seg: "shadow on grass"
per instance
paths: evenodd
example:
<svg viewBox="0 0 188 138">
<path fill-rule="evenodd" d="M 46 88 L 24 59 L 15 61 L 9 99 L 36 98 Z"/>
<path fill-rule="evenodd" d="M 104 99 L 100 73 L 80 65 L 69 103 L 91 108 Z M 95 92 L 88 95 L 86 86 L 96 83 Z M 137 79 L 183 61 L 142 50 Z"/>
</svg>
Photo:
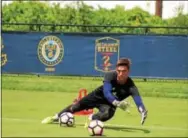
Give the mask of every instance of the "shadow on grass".
<svg viewBox="0 0 188 138">
<path fill-rule="evenodd" d="M 119 131 L 123 131 L 130 132 L 141 131 L 145 133 L 150 133 L 150 130 L 138 128 L 130 127 L 116 126 L 105 126 L 105 129 L 109 129 Z"/>
<path fill-rule="evenodd" d="M 142 131 L 144 133 L 150 133 L 150 130 L 141 128 L 130 127 L 120 126 L 111 126 L 110 124 L 110 127 L 107 123 L 107 126 L 106 124 L 104 128 L 107 129 L 109 129 L 119 131 L 134 132 L 138 131 Z M 77 124 L 69 128 L 76 128 L 76 126 L 84 126 L 84 124 L 82 123 L 77 123 Z M 55 125 L 59 124 L 58 125 L 60 124 L 58 122 L 55 122 L 51 124 L 57 124 Z M 66 125 L 62 125 L 62 127 L 68 127 Z M 106 135 L 102 136 L 105 137 L 105 136 Z"/>
</svg>

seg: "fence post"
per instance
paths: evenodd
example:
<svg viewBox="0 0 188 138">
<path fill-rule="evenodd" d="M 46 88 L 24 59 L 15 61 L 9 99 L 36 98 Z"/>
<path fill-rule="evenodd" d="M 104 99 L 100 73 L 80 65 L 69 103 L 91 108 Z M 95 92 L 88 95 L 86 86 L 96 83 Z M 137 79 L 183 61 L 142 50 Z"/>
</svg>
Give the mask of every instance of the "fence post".
<svg viewBox="0 0 188 138">
<path fill-rule="evenodd" d="M 149 28 L 147 26 L 145 29 L 145 34 L 148 34 L 149 30 Z"/>
<path fill-rule="evenodd" d="M 39 31 L 41 31 L 41 25 L 39 25 L 38 28 Z"/>
<path fill-rule="evenodd" d="M 56 28 L 56 27 L 55 23 L 52 27 L 52 32 L 55 32 Z"/>
</svg>

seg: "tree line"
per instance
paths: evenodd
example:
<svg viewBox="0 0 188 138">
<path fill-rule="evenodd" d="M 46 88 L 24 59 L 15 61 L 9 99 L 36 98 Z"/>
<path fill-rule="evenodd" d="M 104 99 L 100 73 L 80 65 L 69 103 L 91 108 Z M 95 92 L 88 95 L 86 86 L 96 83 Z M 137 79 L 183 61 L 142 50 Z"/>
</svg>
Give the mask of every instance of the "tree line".
<svg viewBox="0 0 188 138">
<path fill-rule="evenodd" d="M 148 12 L 138 7 L 135 7 L 131 9 L 127 9 L 120 5 L 116 5 L 114 9 L 107 9 L 102 7 L 98 5 L 97 9 L 84 3 L 83 1 L 79 1 L 73 2 L 62 7 L 61 7 L 59 3 L 50 4 L 49 2 L 29 1 L 25 2 L 21 1 L 15 1 L 9 4 L 4 4 L 2 7 L 2 30 L 11 30 L 15 31 L 19 30 L 24 31 L 36 31 L 40 29 L 42 31 L 48 31 L 73 32 L 103 32 L 126 33 L 146 33 L 175 34 L 188 34 L 188 14 L 183 14 L 181 10 L 177 11 L 177 16 L 169 19 L 162 19 L 158 16 L 152 15 Z M 134 28 L 112 27 L 105 27 L 109 25 L 118 26 L 158 26 L 167 27 L 171 26 L 176 27 L 184 27 L 184 29 L 178 29 L 156 28 L 147 29 L 145 28 Z M 48 26 L 24 25 L 7 25 L 3 23 L 16 23 L 39 24 L 52 24 L 52 26 Z M 76 25 L 86 25 L 91 27 L 77 26 L 56 26 L 57 24 Z M 106 25 L 103 27 L 97 27 L 91 25 Z"/>
</svg>

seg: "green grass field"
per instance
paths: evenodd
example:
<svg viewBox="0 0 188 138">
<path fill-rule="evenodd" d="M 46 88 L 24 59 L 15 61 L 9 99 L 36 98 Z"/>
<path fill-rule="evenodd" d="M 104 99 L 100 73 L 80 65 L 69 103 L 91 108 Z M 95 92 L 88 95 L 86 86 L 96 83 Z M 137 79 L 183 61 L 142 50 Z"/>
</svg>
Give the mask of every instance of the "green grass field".
<svg viewBox="0 0 188 138">
<path fill-rule="evenodd" d="M 63 79 L 60 77 L 47 77 L 2 75 L 2 136 L 5 137 L 85 137 L 89 136 L 87 130 L 82 126 L 85 122 L 85 117 L 79 116 L 75 116 L 76 122 L 76 127 L 61 127 L 57 124 L 41 124 L 41 120 L 46 117 L 52 115 L 60 110 L 68 104 L 72 103 L 73 99 L 77 97 L 79 88 L 85 88 L 90 91 L 102 83 L 100 80 L 80 79 Z M 104 136 L 111 137 L 188 137 L 188 99 L 186 97 L 188 92 L 187 83 L 183 82 L 163 82 L 159 83 L 155 82 L 135 82 L 143 95 L 143 100 L 148 110 L 148 117 L 143 127 L 140 124 L 140 116 L 135 106 L 130 109 L 131 113 L 129 114 L 118 109 L 113 119 L 104 123 L 106 127 L 104 130 Z M 185 97 L 183 98 L 168 98 L 172 96 L 177 97 Z M 166 93 L 166 97 L 159 92 Z M 128 99 L 134 104 L 131 98 Z M 152 94 L 147 94 L 151 91 Z M 159 93 L 157 98 L 157 93 Z"/>
</svg>

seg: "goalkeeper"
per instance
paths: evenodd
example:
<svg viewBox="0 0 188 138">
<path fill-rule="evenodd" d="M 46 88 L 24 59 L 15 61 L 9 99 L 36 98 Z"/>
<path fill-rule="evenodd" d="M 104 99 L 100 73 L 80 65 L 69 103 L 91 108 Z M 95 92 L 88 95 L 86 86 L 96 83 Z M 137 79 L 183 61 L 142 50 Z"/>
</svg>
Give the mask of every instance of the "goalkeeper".
<svg viewBox="0 0 188 138">
<path fill-rule="evenodd" d="M 116 71 L 114 71 L 106 73 L 103 81 L 103 85 L 97 88 L 79 101 L 75 104 L 72 104 L 67 107 L 54 116 L 48 117 L 43 120 L 42 123 L 50 123 L 57 122 L 60 115 L 64 112 L 69 112 L 74 113 L 83 110 L 87 109 L 98 108 L 99 112 L 90 116 L 89 117 L 90 120 L 95 120 L 106 121 L 112 118 L 114 115 L 117 107 L 123 110 L 126 110 L 129 105 L 129 103 L 124 101 L 127 97 L 132 96 L 140 114 L 141 114 L 141 124 L 143 125 L 145 120 L 147 116 L 147 111 L 143 103 L 140 95 L 137 88 L 134 83 L 132 79 L 129 76 L 130 67 L 131 61 L 127 58 L 123 58 L 119 59 L 116 65 Z"/>
</svg>

